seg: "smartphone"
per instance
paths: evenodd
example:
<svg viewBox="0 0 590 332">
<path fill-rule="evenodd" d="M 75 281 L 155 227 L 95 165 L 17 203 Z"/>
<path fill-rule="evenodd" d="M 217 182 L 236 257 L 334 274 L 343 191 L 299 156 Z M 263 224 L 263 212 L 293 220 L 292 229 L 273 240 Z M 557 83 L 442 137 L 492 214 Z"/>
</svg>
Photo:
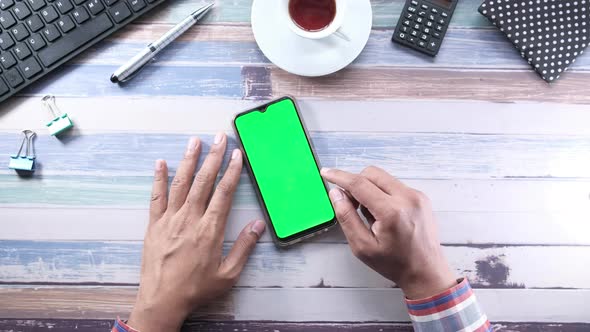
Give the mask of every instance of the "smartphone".
<svg viewBox="0 0 590 332">
<path fill-rule="evenodd" d="M 292 97 L 284 97 L 236 115 L 233 121 L 233 126 L 245 159 L 247 168 L 255 188 L 257 195 L 276 245 L 280 247 L 285 247 L 326 231 L 336 224 L 335 213 L 328 195 L 327 185 L 321 177 L 319 164 L 295 101 Z"/>
</svg>

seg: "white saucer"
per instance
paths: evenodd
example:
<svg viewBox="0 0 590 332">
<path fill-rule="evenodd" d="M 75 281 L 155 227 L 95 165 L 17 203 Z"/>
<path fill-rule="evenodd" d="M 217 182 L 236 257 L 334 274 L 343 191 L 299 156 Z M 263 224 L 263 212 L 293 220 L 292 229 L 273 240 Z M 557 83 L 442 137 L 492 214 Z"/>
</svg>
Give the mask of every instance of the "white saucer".
<svg viewBox="0 0 590 332">
<path fill-rule="evenodd" d="M 350 41 L 346 41 L 334 35 L 318 40 L 314 40 L 301 37 L 294 33 L 283 20 L 281 15 L 272 14 L 284 9 L 281 5 L 281 1 L 271 0 L 254 0 L 252 7 L 251 22 L 254 36 L 259 47 L 267 58 L 277 66 L 286 71 L 303 76 L 321 76 L 333 73 L 349 65 L 361 52 L 368 41 L 372 26 L 372 9 L 369 0 L 347 0 L 347 14 L 339 30 L 349 37 Z"/>
</svg>

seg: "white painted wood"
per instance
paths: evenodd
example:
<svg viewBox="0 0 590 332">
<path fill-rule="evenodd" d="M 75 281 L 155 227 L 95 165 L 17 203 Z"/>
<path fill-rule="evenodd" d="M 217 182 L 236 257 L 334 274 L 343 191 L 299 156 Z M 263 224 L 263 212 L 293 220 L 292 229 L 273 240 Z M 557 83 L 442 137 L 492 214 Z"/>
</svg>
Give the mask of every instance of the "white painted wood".
<svg viewBox="0 0 590 332">
<path fill-rule="evenodd" d="M 137 284 L 139 279 L 142 243 L 134 242 L 81 243 L 77 242 L 29 242 L 0 242 L 0 279 L 5 283 L 80 283 Z M 586 266 L 590 259 L 590 246 L 516 246 L 483 248 L 460 246 L 443 247 L 450 265 L 458 276 L 465 276 L 477 287 L 508 288 L 571 288 L 590 289 L 590 271 Z M 392 287 L 393 283 L 370 269 L 353 256 L 347 244 L 323 243 L 309 243 L 281 251 L 270 243 L 260 243 L 256 247 L 241 276 L 237 285 L 247 287 L 273 287 L 277 286 L 290 288 L 329 287 L 375 288 Z M 232 246 L 228 242 L 225 251 Z"/>
<path fill-rule="evenodd" d="M 192 316 L 196 318 L 213 318 L 226 317 L 236 320 L 257 320 L 303 322 L 307 321 L 328 322 L 403 322 L 409 321 L 401 290 L 388 288 L 377 289 L 317 288 L 296 289 L 288 288 L 235 288 L 227 298 L 208 308 L 203 308 Z M 0 291 L 0 318 L 3 312 L 12 312 L 10 318 L 19 318 L 23 319 L 44 317 L 58 319 L 112 319 L 117 316 L 128 317 L 135 299 L 136 287 L 57 287 L 35 286 L 34 289 L 28 286 L 1 286 Z M 587 309 L 587 304 L 590 299 L 590 290 L 560 290 L 476 289 L 475 293 L 480 305 L 488 316 L 491 322 L 505 322 L 590 323 L 590 318 Z"/>
<path fill-rule="evenodd" d="M 308 128 L 313 131 L 425 132 L 521 134 L 574 135 L 590 135 L 590 105 L 576 105 L 545 103 L 502 103 L 459 101 L 339 101 L 317 100 L 306 98 L 299 101 Z M 77 98 L 58 96 L 57 101 L 59 107 L 70 115 L 80 134 L 119 132 L 184 133 L 230 131 L 231 118 L 236 113 L 261 103 L 255 101 L 227 100 L 193 97 L 143 97 L 123 98 L 119 97 Z M 26 98 L 14 98 L 0 106 L 0 132 L 11 132 L 29 128 L 45 134 L 47 117 L 38 97 Z"/>
<path fill-rule="evenodd" d="M 403 179 L 408 185 L 423 191 L 430 197 L 440 225 L 439 230 L 442 243 L 478 243 L 590 245 L 590 239 L 587 235 L 590 231 L 590 183 L 586 181 L 552 180 L 423 180 Z M 49 206 L 28 204 L 26 209 L 18 205 L 0 205 L 0 239 L 13 240 L 23 239 L 64 240 L 142 240 L 148 213 L 147 209 L 149 188 L 146 188 L 146 200 L 143 206 L 124 205 L 118 206 Z M 240 198 L 244 203 L 235 206 L 228 222 L 226 240 L 233 241 L 248 221 L 263 217 L 254 198 Z M 338 230 L 316 240 L 322 242 L 345 242 L 343 235 Z M 113 190 L 126 190 L 112 183 Z M 271 241 L 268 233 L 262 240 Z M 49 220 L 52 227 L 47 227 Z"/>
</svg>

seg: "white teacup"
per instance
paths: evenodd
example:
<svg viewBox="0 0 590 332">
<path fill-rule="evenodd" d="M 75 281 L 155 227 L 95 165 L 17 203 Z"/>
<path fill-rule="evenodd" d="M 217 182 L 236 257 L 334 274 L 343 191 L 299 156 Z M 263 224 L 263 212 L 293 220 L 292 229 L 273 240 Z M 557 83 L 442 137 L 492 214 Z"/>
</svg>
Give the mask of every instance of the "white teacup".
<svg viewBox="0 0 590 332">
<path fill-rule="evenodd" d="M 320 30 L 309 31 L 299 27 L 291 17 L 289 10 L 289 4 L 290 0 L 279 0 L 283 2 L 283 6 L 282 15 L 284 20 L 293 32 L 302 37 L 312 39 L 320 39 L 325 38 L 333 34 L 345 40 L 349 41 L 347 36 L 339 30 L 341 27 L 346 14 L 347 0 L 335 0 L 336 6 L 336 11 L 334 19 L 325 27 Z"/>
</svg>

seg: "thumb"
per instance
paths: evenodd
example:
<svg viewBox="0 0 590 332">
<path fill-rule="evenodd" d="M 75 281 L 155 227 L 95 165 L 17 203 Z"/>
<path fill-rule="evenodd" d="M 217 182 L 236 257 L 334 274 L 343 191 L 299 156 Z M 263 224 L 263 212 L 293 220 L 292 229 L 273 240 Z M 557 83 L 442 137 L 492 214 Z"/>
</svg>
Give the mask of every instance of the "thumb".
<svg viewBox="0 0 590 332">
<path fill-rule="evenodd" d="M 226 271 L 232 275 L 237 276 L 241 272 L 257 242 L 265 230 L 266 226 L 264 221 L 260 220 L 255 220 L 257 221 L 250 222 L 241 232 L 230 251 L 223 262 L 222 270 Z"/>
<path fill-rule="evenodd" d="M 347 195 L 340 188 L 335 188 L 329 191 L 329 195 L 335 210 L 336 216 L 345 235 L 350 245 L 354 252 L 358 252 L 361 248 L 365 248 L 373 243 L 374 239 L 370 231 L 360 217 L 353 203 Z"/>
</svg>

